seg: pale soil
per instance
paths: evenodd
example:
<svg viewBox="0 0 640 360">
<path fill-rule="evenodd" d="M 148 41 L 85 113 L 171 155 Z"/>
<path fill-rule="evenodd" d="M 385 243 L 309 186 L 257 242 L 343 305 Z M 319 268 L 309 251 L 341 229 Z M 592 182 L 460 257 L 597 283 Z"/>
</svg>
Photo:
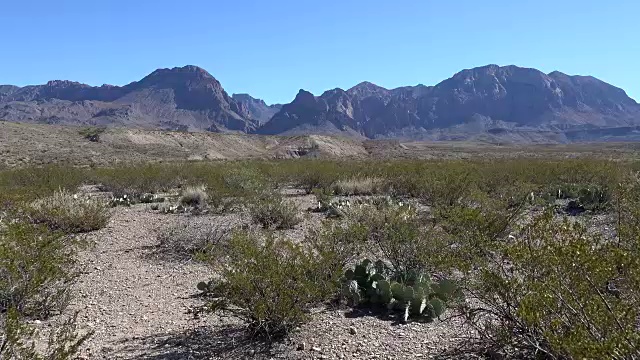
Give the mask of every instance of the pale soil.
<svg viewBox="0 0 640 360">
<path fill-rule="evenodd" d="M 392 320 L 355 313 L 347 309 L 327 309 L 314 314 L 312 322 L 295 331 L 289 340 L 269 348 L 245 338 L 240 321 L 231 318 L 209 315 L 197 319 L 187 311 L 202 304 L 195 286 L 199 281 L 208 279 L 211 273 L 207 266 L 198 262 L 173 261 L 158 255 L 157 232 L 173 223 L 184 220 L 225 224 L 240 224 L 248 221 L 243 214 L 194 216 L 186 215 L 165 215 L 150 211 L 146 205 L 137 205 L 130 208 L 117 207 L 108 227 L 88 235 L 95 245 L 81 254 L 81 262 L 85 270 L 75 288 L 76 297 L 67 311 L 68 315 L 78 310 L 81 329 L 91 329 L 96 332 L 85 345 L 81 355 L 86 359 L 231 359 L 254 358 L 319 359 L 380 359 L 429 358 L 461 341 L 468 331 L 454 320 L 446 322 L 398 324 Z M 285 232 L 287 236 L 302 240 L 307 228 L 319 226 L 322 214 L 309 214 L 301 225 Z M 303 212 L 315 203 L 314 197 L 290 190 L 286 194 Z"/>
<path fill-rule="evenodd" d="M 297 157 L 355 159 L 452 159 L 528 157 L 559 158 L 587 157 L 609 159 L 635 159 L 640 157 L 640 147 L 635 143 L 613 143 L 554 145 L 493 144 L 477 142 L 451 142 L 380 140 L 365 140 L 331 136 L 314 135 L 302 136 L 268 136 L 208 133 L 192 133 L 116 128 L 107 129 L 100 137 L 100 142 L 91 142 L 80 135 L 81 127 L 4 122 L 0 120 L 0 167 L 14 167 L 49 164 L 68 164 L 80 166 L 100 166 L 136 162 L 180 161 L 293 158 Z"/>
<path fill-rule="evenodd" d="M 109 129 L 102 133 L 98 142 L 92 142 L 84 138 L 79 132 L 85 127 L 59 126 L 4 122 L 0 120 L 0 164 L 8 167 L 62 163 L 81 166 L 96 165 L 111 165 L 120 163 L 141 162 L 252 159 L 294 158 L 301 156 L 324 157 L 359 158 L 366 156 L 366 151 L 360 142 L 344 138 L 314 135 L 306 136 L 268 136 L 210 133 L 205 132 L 191 133 L 119 128 Z"/>
</svg>

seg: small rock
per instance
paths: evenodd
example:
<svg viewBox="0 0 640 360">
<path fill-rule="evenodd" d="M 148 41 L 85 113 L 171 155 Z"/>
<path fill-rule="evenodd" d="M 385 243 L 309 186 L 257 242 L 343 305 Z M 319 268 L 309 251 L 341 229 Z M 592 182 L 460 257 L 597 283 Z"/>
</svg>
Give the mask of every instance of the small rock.
<svg viewBox="0 0 640 360">
<path fill-rule="evenodd" d="M 306 348 L 306 343 L 304 342 L 298 344 L 297 349 L 299 351 L 304 351 Z"/>
<path fill-rule="evenodd" d="M 320 347 L 312 347 L 312 351 L 319 352 L 321 352 L 322 351 Z"/>
<path fill-rule="evenodd" d="M 255 350 L 252 349 L 248 351 L 248 353 L 250 356 L 254 356 L 255 354 Z"/>
<path fill-rule="evenodd" d="M 34 324 L 38 325 L 42 323 L 41 320 L 36 320 L 35 319 Z"/>
<path fill-rule="evenodd" d="M 352 335 L 356 335 L 357 333 L 357 331 L 355 327 L 351 326 L 350 328 L 349 326 L 349 333 Z"/>
</svg>

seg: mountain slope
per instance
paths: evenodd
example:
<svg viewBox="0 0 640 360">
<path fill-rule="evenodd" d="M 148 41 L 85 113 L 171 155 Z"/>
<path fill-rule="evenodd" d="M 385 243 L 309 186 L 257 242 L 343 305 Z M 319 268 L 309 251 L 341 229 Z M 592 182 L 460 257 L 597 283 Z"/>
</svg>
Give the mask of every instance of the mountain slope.
<svg viewBox="0 0 640 360">
<path fill-rule="evenodd" d="M 17 122 L 83 125 L 96 125 L 196 131 L 235 132 L 275 135 L 324 134 L 350 136 L 362 138 L 398 138 L 440 140 L 488 139 L 492 141 L 564 142 L 598 138 L 636 139 L 640 118 L 640 106 L 622 90 L 590 76 L 570 76 L 557 71 L 547 74 L 535 69 L 507 66 L 489 65 L 462 71 L 434 86 L 418 85 L 387 89 L 368 82 L 363 82 L 347 90 L 336 88 L 317 96 L 302 89 L 291 103 L 283 105 L 270 105 L 247 94 L 229 95 L 212 75 L 196 66 L 157 70 L 142 79 L 123 86 L 104 85 L 96 87 L 76 82 L 56 80 L 43 85 L 19 87 L 8 85 L 0 85 L 0 119 Z"/>
<path fill-rule="evenodd" d="M 421 85 L 388 90 L 368 82 L 362 83 L 346 91 L 336 89 L 316 97 L 302 90 L 292 103 L 285 107 L 257 132 L 267 134 L 280 133 L 325 131 L 329 127 L 348 133 L 355 133 L 371 138 L 392 137 L 440 139 L 465 138 L 482 133 L 521 133 L 525 131 L 561 132 L 571 130 L 598 128 L 626 127 L 640 124 L 640 106 L 622 90 L 592 77 L 570 76 L 556 72 L 547 75 L 535 69 L 506 66 L 489 65 L 479 68 L 464 70 L 433 87 Z M 306 106 L 312 102 L 318 106 Z"/>
<path fill-rule="evenodd" d="M 167 129 L 225 131 L 249 132 L 257 126 L 258 121 L 252 119 L 248 109 L 242 104 L 232 99 L 224 90 L 218 81 L 206 71 L 196 66 L 186 66 L 181 68 L 161 69 L 155 71 L 141 80 L 122 87 L 106 85 L 95 87 L 71 81 L 51 81 L 44 85 L 22 87 L 24 88 L 4 87 L 0 90 L 0 118 L 4 120 L 43 123 L 70 124 L 113 125 Z"/>
<path fill-rule="evenodd" d="M 282 107 L 282 104 L 267 105 L 263 100 L 254 98 L 247 94 L 233 94 L 232 97 L 236 101 L 246 107 L 250 114 L 253 119 L 257 120 L 259 124 L 263 124 L 270 120 Z"/>
</svg>

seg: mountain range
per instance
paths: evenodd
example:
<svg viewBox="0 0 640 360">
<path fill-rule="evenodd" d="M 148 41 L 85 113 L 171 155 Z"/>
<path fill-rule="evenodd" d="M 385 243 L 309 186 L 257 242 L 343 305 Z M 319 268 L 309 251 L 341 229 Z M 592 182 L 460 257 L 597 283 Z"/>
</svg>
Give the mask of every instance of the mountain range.
<svg viewBox="0 0 640 360">
<path fill-rule="evenodd" d="M 277 135 L 323 134 L 342 135 L 371 139 L 388 138 L 443 140 L 471 140 L 545 142 L 595 141 L 615 139 L 634 140 L 640 135 L 640 105 L 620 89 L 590 76 L 570 76 L 557 71 L 547 74 L 535 69 L 510 66 L 489 65 L 462 71 L 434 86 L 418 85 L 387 89 L 368 82 L 361 83 L 347 90 L 336 88 L 317 96 L 301 89 L 291 103 L 270 105 L 247 94 L 228 94 L 214 77 L 202 68 L 191 66 L 157 70 L 142 79 L 123 86 L 104 85 L 97 87 L 71 81 L 54 80 L 43 85 L 25 86 L 0 85 L 0 119 L 7 121 L 73 125 L 114 126 L 192 131 L 234 132 Z"/>
</svg>

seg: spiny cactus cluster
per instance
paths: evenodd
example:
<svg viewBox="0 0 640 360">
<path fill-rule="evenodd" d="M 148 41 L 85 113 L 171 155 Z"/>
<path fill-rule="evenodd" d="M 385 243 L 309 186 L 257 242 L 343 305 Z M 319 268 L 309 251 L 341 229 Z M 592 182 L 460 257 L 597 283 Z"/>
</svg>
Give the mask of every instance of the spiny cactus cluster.
<svg viewBox="0 0 640 360">
<path fill-rule="evenodd" d="M 365 199 L 356 199 L 352 200 L 346 199 L 322 199 L 318 201 L 318 211 L 322 212 L 326 212 L 328 217 L 333 217 L 338 218 L 346 216 L 350 210 L 359 210 L 365 207 L 372 206 L 378 209 L 391 207 L 412 210 L 412 206 L 405 202 L 400 201 L 388 196 L 380 197 Z"/>
<path fill-rule="evenodd" d="M 352 204 L 349 200 L 341 199 L 338 200 L 329 202 L 329 203 L 324 205 L 320 204 L 322 209 L 327 212 L 327 217 L 335 217 L 337 218 L 345 216 L 345 210 L 351 207 Z"/>
<path fill-rule="evenodd" d="M 461 296 L 459 289 L 454 282 L 445 279 L 432 283 L 429 277 L 417 272 L 395 273 L 386 266 L 384 262 L 379 260 L 374 263 L 366 259 L 352 269 L 347 270 L 344 275 L 342 291 L 342 296 L 347 299 L 351 306 L 365 305 L 377 307 L 385 306 L 390 310 L 401 312 L 403 321 L 407 321 L 410 317 L 428 321 L 431 321 L 444 313 L 447 303 Z"/>
<path fill-rule="evenodd" d="M 137 197 L 133 197 L 126 194 L 122 195 L 122 197 L 114 197 L 109 204 L 113 207 L 120 206 L 130 206 L 137 203 L 151 204 L 152 203 L 163 203 L 166 199 L 155 194 L 146 193 Z"/>
<path fill-rule="evenodd" d="M 126 194 L 121 197 L 117 197 L 113 198 L 110 202 L 110 206 L 114 207 L 121 206 L 130 206 L 132 205 L 132 201 L 130 197 Z"/>
<path fill-rule="evenodd" d="M 181 205 L 171 205 L 160 208 L 160 211 L 165 214 L 180 214 L 185 213 L 187 212 L 187 208 Z"/>
</svg>

